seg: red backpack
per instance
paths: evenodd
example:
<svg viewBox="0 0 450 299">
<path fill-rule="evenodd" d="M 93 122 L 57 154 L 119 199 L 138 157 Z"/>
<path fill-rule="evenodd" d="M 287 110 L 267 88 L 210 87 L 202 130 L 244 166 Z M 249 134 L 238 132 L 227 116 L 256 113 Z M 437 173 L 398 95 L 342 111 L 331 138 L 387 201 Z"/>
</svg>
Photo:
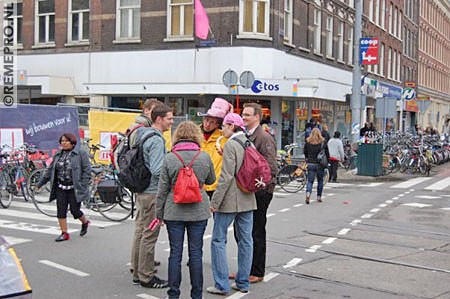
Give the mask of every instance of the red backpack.
<svg viewBox="0 0 450 299">
<path fill-rule="evenodd" d="M 192 159 L 190 163 L 186 166 L 184 161 L 180 155 L 174 150 L 172 152 L 180 161 L 183 165 L 179 170 L 174 188 L 174 202 L 177 204 L 184 204 L 197 203 L 202 201 L 202 196 L 200 190 L 200 186 L 197 178 L 192 168 L 192 166 L 195 160 L 200 153 L 199 150 Z"/>
<path fill-rule="evenodd" d="M 245 143 L 240 140 L 236 138 L 231 138 L 241 144 L 245 150 L 244 155 L 243 163 L 238 172 L 236 176 L 237 185 L 242 192 L 249 193 L 253 193 L 260 190 L 265 189 L 272 179 L 271 170 L 267 161 L 256 149 L 249 140 L 246 140 Z"/>
</svg>

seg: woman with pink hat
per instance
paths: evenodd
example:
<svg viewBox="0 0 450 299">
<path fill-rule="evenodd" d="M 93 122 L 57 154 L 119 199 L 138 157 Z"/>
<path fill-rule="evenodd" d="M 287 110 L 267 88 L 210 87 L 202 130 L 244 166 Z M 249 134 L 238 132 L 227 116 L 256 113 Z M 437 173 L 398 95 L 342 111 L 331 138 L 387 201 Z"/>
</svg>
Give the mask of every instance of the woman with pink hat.
<svg viewBox="0 0 450 299">
<path fill-rule="evenodd" d="M 233 106 L 227 101 L 221 98 L 215 98 L 215 99 L 207 113 L 199 113 L 198 115 L 203 117 L 202 125 L 200 127 L 203 133 L 204 140 L 201 145 L 201 150 L 209 154 L 213 163 L 216 177 L 217 179 L 213 184 L 203 186 L 211 200 L 212 195 L 217 187 L 218 179 L 222 165 L 222 156 L 218 152 L 216 148 L 216 141 L 220 144 L 222 149 L 226 141 L 226 138 L 220 138 L 223 136 L 220 130 L 224 117 L 233 110 Z"/>
</svg>

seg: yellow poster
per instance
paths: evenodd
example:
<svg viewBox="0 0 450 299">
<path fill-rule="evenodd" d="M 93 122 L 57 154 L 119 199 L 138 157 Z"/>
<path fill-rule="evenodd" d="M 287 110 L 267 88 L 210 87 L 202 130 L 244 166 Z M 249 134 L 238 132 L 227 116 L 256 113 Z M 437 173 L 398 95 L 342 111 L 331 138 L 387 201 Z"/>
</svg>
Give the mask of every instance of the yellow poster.
<svg viewBox="0 0 450 299">
<path fill-rule="evenodd" d="M 101 150 L 96 153 L 94 161 L 106 164 L 110 162 L 111 145 L 113 140 L 118 137 L 119 133 L 125 133 L 128 128 L 135 122 L 135 118 L 139 115 L 138 113 L 120 112 L 96 111 L 89 111 L 89 128 L 91 141 L 90 144 L 99 144 L 102 146 Z M 163 136 L 166 141 L 166 146 L 167 150 L 171 150 L 171 130 L 163 132 Z"/>
</svg>

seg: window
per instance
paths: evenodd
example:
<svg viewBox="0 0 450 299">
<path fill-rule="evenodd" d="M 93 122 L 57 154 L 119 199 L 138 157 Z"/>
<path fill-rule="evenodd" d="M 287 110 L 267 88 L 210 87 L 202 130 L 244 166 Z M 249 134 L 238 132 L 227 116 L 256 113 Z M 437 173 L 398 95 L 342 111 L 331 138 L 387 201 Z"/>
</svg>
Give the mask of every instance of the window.
<svg viewBox="0 0 450 299">
<path fill-rule="evenodd" d="M 140 10 L 141 0 L 117 0 L 116 25 L 116 40 L 139 39 L 140 37 Z"/>
<path fill-rule="evenodd" d="M 386 11 L 385 13 L 386 7 L 385 9 L 386 0 L 381 0 L 381 26 L 384 30 L 385 28 L 385 17 Z"/>
<path fill-rule="evenodd" d="M 284 3 L 284 40 L 289 43 L 291 44 L 292 42 L 292 32 L 293 16 L 292 12 L 293 4 L 293 0 L 285 0 Z"/>
<path fill-rule="evenodd" d="M 333 57 L 333 18 L 332 16 L 328 16 L 327 18 L 326 27 L 326 56 L 329 57 Z"/>
<path fill-rule="evenodd" d="M 389 12 L 389 20 L 388 29 L 389 33 L 392 33 L 393 19 L 393 5 L 394 4 L 390 3 Z"/>
<path fill-rule="evenodd" d="M 381 45 L 379 61 L 379 74 L 382 76 L 384 76 L 384 53 L 385 47 L 383 43 Z"/>
<path fill-rule="evenodd" d="M 388 52 L 387 70 L 387 78 L 392 78 L 392 51 L 391 47 L 389 47 Z"/>
<path fill-rule="evenodd" d="M 338 36 L 338 52 L 337 57 L 339 61 L 343 61 L 344 41 L 344 23 L 341 21 L 339 21 L 337 36 Z"/>
<path fill-rule="evenodd" d="M 72 42 L 80 42 L 89 40 L 89 0 L 69 0 L 68 35 L 68 40 Z"/>
<path fill-rule="evenodd" d="M 369 16 L 368 14 L 369 20 L 373 22 L 374 18 L 373 4 L 373 0 L 369 0 L 368 2 Z"/>
<path fill-rule="evenodd" d="M 392 64 L 392 69 L 391 67 L 392 73 L 390 78 L 394 80 L 397 80 L 397 51 L 395 50 L 393 51 Z"/>
<path fill-rule="evenodd" d="M 19 2 L 20 3 L 15 3 L 14 12 L 13 17 L 12 15 L 14 30 L 14 45 L 22 45 L 22 38 L 23 18 L 23 3 Z"/>
<path fill-rule="evenodd" d="M 36 0 L 35 5 L 36 3 L 35 37 L 35 44 L 53 44 L 55 39 L 55 6 L 54 0 Z"/>
<path fill-rule="evenodd" d="M 240 34 L 251 35 L 260 35 L 269 36 L 269 20 L 270 0 L 240 0 Z"/>
<path fill-rule="evenodd" d="M 375 3 L 375 24 L 380 25 L 380 0 L 376 0 Z"/>
<path fill-rule="evenodd" d="M 353 28 L 349 26 L 348 31 L 347 39 L 348 43 L 347 50 L 348 48 L 347 57 L 347 63 L 352 65 L 353 63 Z"/>
<path fill-rule="evenodd" d="M 317 9 L 315 9 L 314 12 L 314 53 L 320 53 L 321 51 L 321 11 Z"/>
<path fill-rule="evenodd" d="M 402 16 L 403 16 L 401 11 L 399 11 L 399 14 L 397 26 L 398 26 L 397 33 L 397 37 L 402 40 L 401 32 L 402 24 Z"/>
<path fill-rule="evenodd" d="M 168 15 L 168 37 L 171 38 L 178 37 L 182 37 L 193 38 L 194 20 L 194 15 L 193 8 L 194 10 L 194 5 L 192 0 L 169 0 Z"/>
<path fill-rule="evenodd" d="M 396 6 L 394 12 L 393 25 L 392 30 L 394 31 L 390 32 L 395 36 L 397 36 L 397 32 L 398 16 L 398 10 Z"/>
<path fill-rule="evenodd" d="M 397 63 L 396 68 L 397 66 L 397 81 L 401 81 L 401 76 L 400 72 L 401 68 L 401 54 L 402 53 L 398 52 Z"/>
</svg>

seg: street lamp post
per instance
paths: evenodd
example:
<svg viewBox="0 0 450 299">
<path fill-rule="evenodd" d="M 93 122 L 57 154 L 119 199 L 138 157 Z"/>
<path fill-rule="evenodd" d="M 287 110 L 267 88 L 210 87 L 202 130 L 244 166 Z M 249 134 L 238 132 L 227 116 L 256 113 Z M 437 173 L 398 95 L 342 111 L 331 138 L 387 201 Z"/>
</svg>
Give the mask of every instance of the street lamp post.
<svg viewBox="0 0 450 299">
<path fill-rule="evenodd" d="M 352 142 L 357 142 L 359 138 L 359 131 L 361 120 L 361 78 L 360 55 L 360 41 L 362 34 L 362 0 L 355 0 L 355 16 L 354 39 L 354 56 L 353 75 L 352 86 L 351 109 L 352 113 L 351 128 Z"/>
</svg>

